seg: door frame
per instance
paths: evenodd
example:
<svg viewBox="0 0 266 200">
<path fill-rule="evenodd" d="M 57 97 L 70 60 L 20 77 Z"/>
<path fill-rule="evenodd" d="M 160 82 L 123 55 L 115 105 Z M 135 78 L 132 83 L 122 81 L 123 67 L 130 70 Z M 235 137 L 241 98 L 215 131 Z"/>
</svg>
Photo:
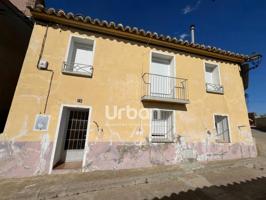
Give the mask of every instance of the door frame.
<svg viewBox="0 0 266 200">
<path fill-rule="evenodd" d="M 153 54 L 156 54 L 168 57 L 172 59 L 171 63 L 170 64 L 170 77 L 176 77 L 174 78 L 178 77 L 176 75 L 176 55 L 174 53 L 170 52 L 166 52 L 164 51 L 151 49 L 149 53 L 149 73 L 152 73 L 152 58 Z M 149 94 L 151 94 L 151 86 L 149 89 Z M 174 97 L 176 97 L 176 91 L 174 91 Z M 151 80 L 149 77 L 149 81 L 151 84 Z M 174 85 L 176 85 L 176 81 L 175 79 Z"/>
<path fill-rule="evenodd" d="M 91 115 L 92 111 L 92 107 L 87 105 L 67 104 L 61 104 L 59 111 L 59 113 L 57 123 L 56 132 L 54 140 L 52 152 L 50 161 L 49 172 L 47 173 L 51 174 L 53 170 L 53 165 L 55 154 L 57 142 L 59 134 L 60 126 L 63 110 L 65 108 L 77 108 L 88 109 L 89 111 L 88 121 L 87 128 L 85 144 L 83 157 L 82 164 L 82 171 L 84 170 L 86 158 L 86 155 L 89 148 L 88 143 L 89 133 L 90 129 Z"/>
</svg>

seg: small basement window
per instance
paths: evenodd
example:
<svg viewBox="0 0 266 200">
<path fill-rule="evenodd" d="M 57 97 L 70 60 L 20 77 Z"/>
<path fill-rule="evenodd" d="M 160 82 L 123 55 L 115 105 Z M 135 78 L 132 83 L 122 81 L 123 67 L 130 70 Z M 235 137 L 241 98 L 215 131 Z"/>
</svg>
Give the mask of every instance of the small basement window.
<svg viewBox="0 0 266 200">
<path fill-rule="evenodd" d="M 206 90 L 207 92 L 218 93 L 223 94 L 223 86 L 221 86 L 220 79 L 219 69 L 218 65 L 214 64 L 206 63 L 205 66 L 205 76 Z"/>
<path fill-rule="evenodd" d="M 230 138 L 228 118 L 227 116 L 216 115 L 214 116 L 215 120 L 215 126 L 217 134 L 217 140 L 216 140 L 217 142 L 228 143 L 230 142 Z"/>
<path fill-rule="evenodd" d="M 173 124 L 173 111 L 161 110 L 153 110 L 152 113 L 151 132 L 151 138 L 152 142 L 171 142 L 173 138 L 174 125 Z"/>
<path fill-rule="evenodd" d="M 94 41 L 92 40 L 81 38 L 76 37 L 72 37 L 71 40 L 68 52 L 67 60 L 68 61 L 64 62 L 63 69 L 63 73 L 68 74 L 77 75 L 92 76 L 93 68 L 92 63 L 93 65 L 93 57 Z"/>
</svg>

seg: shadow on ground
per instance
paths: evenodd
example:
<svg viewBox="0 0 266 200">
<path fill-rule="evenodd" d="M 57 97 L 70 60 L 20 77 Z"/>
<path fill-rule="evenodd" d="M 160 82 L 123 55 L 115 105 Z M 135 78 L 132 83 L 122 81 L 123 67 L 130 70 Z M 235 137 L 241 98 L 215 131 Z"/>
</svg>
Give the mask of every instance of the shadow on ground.
<svg viewBox="0 0 266 200">
<path fill-rule="evenodd" d="M 238 183 L 234 183 L 226 185 L 205 187 L 203 188 L 198 188 L 194 190 L 189 190 L 185 192 L 181 192 L 177 194 L 175 193 L 174 193 L 169 196 L 165 196 L 161 198 L 155 198 L 152 200 L 174 200 L 178 199 L 183 200 L 265 200 L 266 198 L 266 177 L 259 177 L 261 178 L 252 179 L 248 181 Z"/>
</svg>

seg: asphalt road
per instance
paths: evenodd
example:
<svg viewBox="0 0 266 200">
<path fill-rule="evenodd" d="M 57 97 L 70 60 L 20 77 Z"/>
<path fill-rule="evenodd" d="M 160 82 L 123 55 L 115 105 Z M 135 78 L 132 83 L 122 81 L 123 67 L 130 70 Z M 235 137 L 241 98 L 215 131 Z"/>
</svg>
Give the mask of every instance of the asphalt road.
<svg viewBox="0 0 266 200">
<path fill-rule="evenodd" d="M 189 190 L 185 192 L 173 193 L 171 195 L 160 198 L 153 198 L 153 200 L 211 200 L 266 200 L 266 180 L 265 176 L 260 178 L 256 178 L 248 181 L 243 181 L 238 183 L 234 182 L 230 184 L 218 186 L 212 186 L 208 187 L 198 188 L 194 190 Z M 260 130 L 253 129 L 252 132 L 256 140 L 258 151 L 259 157 L 266 157 L 266 132 L 258 131 Z M 260 169 L 263 170 L 265 169 Z"/>
<path fill-rule="evenodd" d="M 266 177 L 261 177 L 263 178 L 259 178 L 244 182 L 239 183 L 235 183 L 224 186 L 215 186 L 205 187 L 201 189 L 189 190 L 186 192 L 173 193 L 169 196 L 165 196 L 161 198 L 155 198 L 152 200 L 265 200 L 266 198 Z"/>
</svg>

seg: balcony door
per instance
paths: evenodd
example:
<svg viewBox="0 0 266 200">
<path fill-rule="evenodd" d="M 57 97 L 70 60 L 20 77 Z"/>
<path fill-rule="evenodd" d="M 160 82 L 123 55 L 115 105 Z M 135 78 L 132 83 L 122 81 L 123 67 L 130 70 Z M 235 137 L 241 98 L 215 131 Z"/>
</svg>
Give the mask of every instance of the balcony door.
<svg viewBox="0 0 266 200">
<path fill-rule="evenodd" d="M 152 56 L 151 69 L 150 84 L 151 82 L 150 89 L 151 96 L 159 97 L 164 98 L 174 98 L 174 81 L 171 77 L 173 73 L 173 64 L 172 59 L 171 57 L 157 54 L 153 54 Z"/>
</svg>

